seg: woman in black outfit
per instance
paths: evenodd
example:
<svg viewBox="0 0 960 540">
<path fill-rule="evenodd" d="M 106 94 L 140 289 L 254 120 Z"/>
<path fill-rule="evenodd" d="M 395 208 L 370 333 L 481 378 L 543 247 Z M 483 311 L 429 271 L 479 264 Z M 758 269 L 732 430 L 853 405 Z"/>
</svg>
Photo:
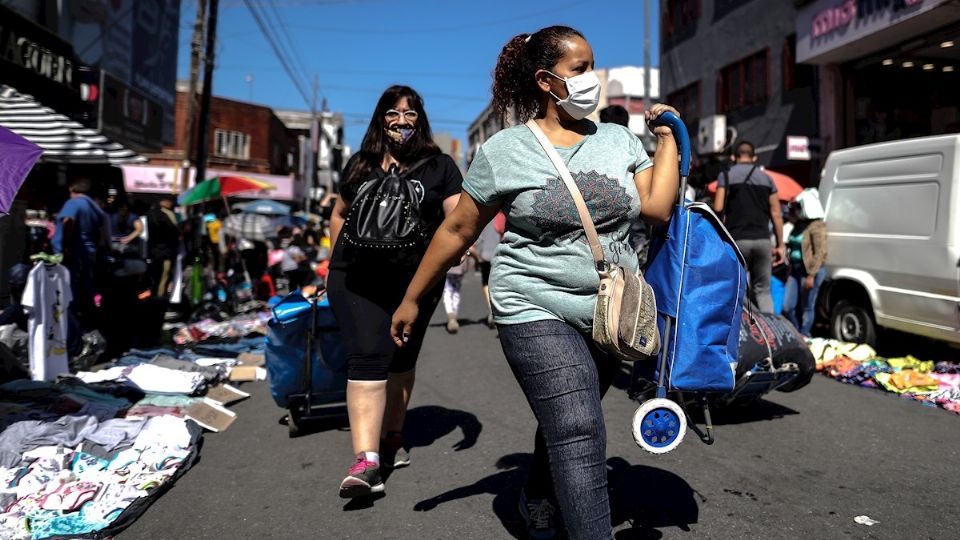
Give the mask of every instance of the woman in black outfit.
<svg viewBox="0 0 960 540">
<path fill-rule="evenodd" d="M 392 315 L 400 303 L 424 250 L 418 249 L 414 262 L 403 266 L 352 262 L 354 246 L 337 241 L 351 205 L 362 185 L 395 167 L 401 171 L 431 155 L 436 155 L 409 175 L 420 197 L 420 215 L 428 243 L 446 215 L 456 206 L 461 189 L 462 175 L 453 159 L 442 153 L 434 142 L 421 97 L 411 87 L 391 86 L 380 98 L 359 152 L 350 159 L 343 171 L 344 180 L 332 214 L 330 228 L 333 245 L 328 282 L 329 300 L 339 325 L 348 361 L 347 406 L 356 461 L 340 485 L 340 495 L 346 499 L 384 490 L 378 467 L 401 467 L 409 464 L 409 456 L 403 446 L 401 432 L 415 377 L 415 365 L 429 321 L 442 295 L 442 283 L 423 298 L 418 319 L 405 348 L 397 348 L 391 339 L 389 330 Z"/>
</svg>

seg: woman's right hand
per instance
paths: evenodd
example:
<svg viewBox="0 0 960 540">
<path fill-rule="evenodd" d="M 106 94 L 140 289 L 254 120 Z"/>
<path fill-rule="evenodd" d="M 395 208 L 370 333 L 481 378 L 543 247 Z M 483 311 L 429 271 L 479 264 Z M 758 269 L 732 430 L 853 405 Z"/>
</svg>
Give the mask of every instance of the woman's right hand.
<svg viewBox="0 0 960 540">
<path fill-rule="evenodd" d="M 394 314 L 391 323 L 391 336 L 397 347 L 403 347 L 407 342 L 413 330 L 413 325 L 419 314 L 419 308 L 418 303 L 404 299 Z"/>
</svg>

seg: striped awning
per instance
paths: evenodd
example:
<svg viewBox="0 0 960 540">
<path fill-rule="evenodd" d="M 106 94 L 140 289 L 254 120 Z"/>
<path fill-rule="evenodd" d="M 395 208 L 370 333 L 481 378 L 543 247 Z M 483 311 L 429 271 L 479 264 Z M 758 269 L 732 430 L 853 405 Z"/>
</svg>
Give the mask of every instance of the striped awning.
<svg viewBox="0 0 960 540">
<path fill-rule="evenodd" d="M 32 96 L 20 93 L 13 88 L 5 85 L 0 85 L 0 124 L 42 148 L 44 152 L 39 161 L 50 163 L 85 164 L 107 164 L 116 165 L 147 162 L 146 158 L 98 133 L 39 103 Z"/>
</svg>

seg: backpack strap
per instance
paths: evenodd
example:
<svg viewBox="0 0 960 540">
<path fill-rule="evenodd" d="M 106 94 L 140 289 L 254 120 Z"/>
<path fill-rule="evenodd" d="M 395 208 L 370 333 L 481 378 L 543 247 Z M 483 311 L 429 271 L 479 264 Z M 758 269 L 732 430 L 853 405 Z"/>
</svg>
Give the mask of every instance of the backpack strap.
<svg viewBox="0 0 960 540">
<path fill-rule="evenodd" d="M 440 155 L 439 153 L 437 154 L 433 154 L 416 162 L 401 173 L 401 178 L 406 178 L 418 169 L 434 159 L 435 158 Z"/>
<path fill-rule="evenodd" d="M 607 266 L 600 240 L 591 216 L 582 195 L 569 170 L 546 135 L 535 121 L 531 119 L 525 124 L 534 134 L 559 174 L 574 201 L 594 259 L 598 272 Z"/>
</svg>

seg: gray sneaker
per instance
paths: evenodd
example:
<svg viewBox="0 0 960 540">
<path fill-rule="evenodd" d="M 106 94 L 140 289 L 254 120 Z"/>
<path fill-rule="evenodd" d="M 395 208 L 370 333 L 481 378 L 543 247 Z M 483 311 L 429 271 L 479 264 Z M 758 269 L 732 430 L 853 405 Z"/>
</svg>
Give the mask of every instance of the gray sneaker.
<svg viewBox="0 0 960 540">
<path fill-rule="evenodd" d="M 409 452 L 404 448 L 402 438 L 398 437 L 387 437 L 381 441 L 381 465 L 385 468 L 402 468 L 410 465 L 411 462 Z"/>
<path fill-rule="evenodd" d="M 549 500 L 545 498 L 541 499 L 527 498 L 525 491 L 521 491 L 519 506 L 520 513 L 527 525 L 527 531 L 530 538 L 536 540 L 548 540 L 557 538 L 557 529 L 556 520 L 557 510 Z"/>
</svg>

